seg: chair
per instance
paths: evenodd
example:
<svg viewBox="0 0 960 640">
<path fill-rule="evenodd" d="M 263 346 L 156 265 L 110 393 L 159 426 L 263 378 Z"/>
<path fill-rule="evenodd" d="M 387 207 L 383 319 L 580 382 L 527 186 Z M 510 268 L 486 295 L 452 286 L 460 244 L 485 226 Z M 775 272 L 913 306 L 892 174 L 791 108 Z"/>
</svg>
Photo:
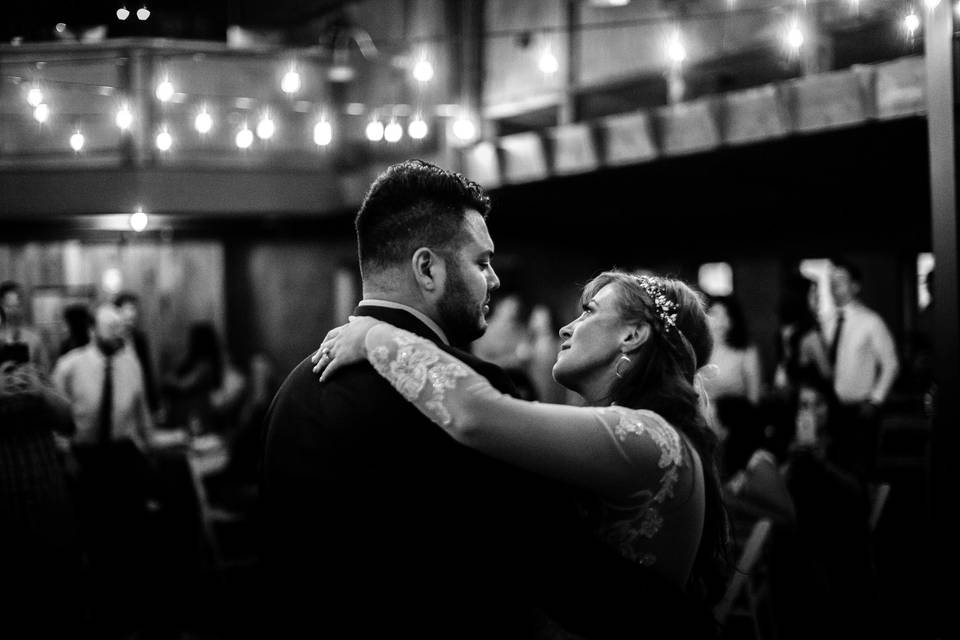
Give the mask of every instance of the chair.
<svg viewBox="0 0 960 640">
<path fill-rule="evenodd" d="M 247 517 L 243 514 L 219 507 L 210 502 L 204 482 L 205 477 L 224 468 L 228 459 L 225 450 L 221 449 L 201 454 L 193 451 L 186 456 L 190 470 L 199 510 L 199 514 L 205 541 L 211 554 L 213 569 L 218 572 L 228 568 L 254 563 L 254 558 L 226 559 L 218 535 L 218 528 L 228 525 L 246 523 Z"/>
<path fill-rule="evenodd" d="M 868 524 L 870 533 L 873 534 L 882 515 L 889 497 L 891 487 L 890 483 L 881 483 L 871 490 L 870 510 Z"/>
<path fill-rule="evenodd" d="M 753 573 L 761 557 L 769 536 L 772 524 L 770 518 L 762 518 L 755 523 L 737 562 L 734 573 L 723 597 L 714 609 L 714 616 L 723 627 L 731 617 L 750 617 L 755 637 L 759 639 L 763 637 L 758 617 L 758 606 L 761 599 L 761 589 Z M 741 600 L 745 600 L 745 606 L 737 606 Z"/>
</svg>

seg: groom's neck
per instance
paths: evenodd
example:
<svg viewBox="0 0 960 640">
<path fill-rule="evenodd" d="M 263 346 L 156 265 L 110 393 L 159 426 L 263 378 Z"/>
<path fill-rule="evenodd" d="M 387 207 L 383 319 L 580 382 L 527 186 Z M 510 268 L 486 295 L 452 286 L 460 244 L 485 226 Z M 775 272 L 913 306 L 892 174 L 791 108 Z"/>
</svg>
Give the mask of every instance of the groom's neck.
<svg viewBox="0 0 960 640">
<path fill-rule="evenodd" d="M 382 282 L 363 282 L 362 294 L 363 300 L 378 300 L 401 304 L 419 311 L 439 325 L 436 315 L 436 309 L 425 301 L 418 291 L 412 291 L 402 286 L 385 286 Z"/>
</svg>

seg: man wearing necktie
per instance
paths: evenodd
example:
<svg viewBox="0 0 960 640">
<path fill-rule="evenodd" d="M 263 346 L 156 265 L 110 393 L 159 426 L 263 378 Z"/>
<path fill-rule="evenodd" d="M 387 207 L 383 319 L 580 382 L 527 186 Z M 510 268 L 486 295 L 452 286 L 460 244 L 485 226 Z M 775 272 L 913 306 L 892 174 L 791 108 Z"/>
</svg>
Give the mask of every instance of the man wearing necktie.
<svg viewBox="0 0 960 640">
<path fill-rule="evenodd" d="M 837 310 L 834 316 L 827 324 L 825 335 L 830 335 L 829 356 L 834 374 L 834 388 L 843 408 L 843 419 L 839 425 L 841 432 L 833 435 L 837 447 L 846 453 L 851 469 L 868 477 L 872 475 L 875 467 L 879 440 L 879 412 L 889 393 L 899 369 L 899 364 L 893 339 L 886 325 L 879 315 L 859 301 L 862 278 L 860 270 L 854 265 L 844 260 L 835 260 L 830 273 L 830 289 Z"/>
<path fill-rule="evenodd" d="M 69 351 L 59 359 L 52 376 L 57 389 L 69 400 L 77 430 L 70 444 L 77 463 L 77 506 L 83 544 L 91 562 L 92 593 L 90 598 L 97 624 L 131 626 L 137 613 L 136 594 L 144 577 L 135 573 L 143 568 L 147 490 L 149 468 L 144 455 L 152 428 L 140 366 L 133 351 L 124 344 L 122 318 L 112 304 L 97 308 L 90 344 Z M 124 629 L 102 629 L 105 634 Z"/>
</svg>

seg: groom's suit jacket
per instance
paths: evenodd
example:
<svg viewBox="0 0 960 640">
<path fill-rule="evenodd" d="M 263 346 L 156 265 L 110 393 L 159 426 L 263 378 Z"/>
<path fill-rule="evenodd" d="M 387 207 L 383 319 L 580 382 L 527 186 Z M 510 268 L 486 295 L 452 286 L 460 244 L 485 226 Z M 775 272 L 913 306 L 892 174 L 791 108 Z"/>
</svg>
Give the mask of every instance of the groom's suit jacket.
<svg viewBox="0 0 960 640">
<path fill-rule="evenodd" d="M 533 610 L 542 606 L 553 616 L 587 632 L 599 614 L 610 629 L 596 632 L 596 636 L 618 636 L 624 622 L 599 611 L 620 601 L 637 606 L 637 600 L 630 597 L 637 584 L 636 568 L 596 543 L 578 520 L 566 489 L 461 446 L 407 402 L 365 362 L 345 367 L 320 385 L 308 358 L 299 364 L 280 387 L 267 416 L 261 486 L 265 588 L 269 603 L 268 630 L 286 626 L 307 631 L 306 637 L 529 638 Z M 498 389 L 509 394 L 514 388 L 501 369 L 445 344 L 423 323 L 403 310 L 361 306 L 354 315 L 369 315 L 432 340 L 486 377 Z"/>
</svg>

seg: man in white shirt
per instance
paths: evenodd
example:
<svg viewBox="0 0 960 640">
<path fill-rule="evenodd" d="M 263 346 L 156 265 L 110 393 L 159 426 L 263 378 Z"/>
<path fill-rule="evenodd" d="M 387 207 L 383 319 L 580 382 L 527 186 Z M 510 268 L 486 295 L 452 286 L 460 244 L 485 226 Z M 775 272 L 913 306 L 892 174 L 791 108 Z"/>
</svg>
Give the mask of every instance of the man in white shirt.
<svg viewBox="0 0 960 640">
<path fill-rule="evenodd" d="M 861 274 L 857 266 L 842 260 L 835 260 L 830 275 L 831 292 L 836 308 L 834 314 L 824 322 L 824 334 L 827 338 L 828 352 L 834 376 L 834 388 L 844 410 L 841 428 L 850 427 L 845 434 L 836 434 L 835 438 L 841 441 L 851 438 L 846 443 L 856 466 L 868 474 L 872 472 L 876 460 L 879 432 L 879 409 L 885 402 L 899 369 L 899 363 L 893 339 L 886 325 L 879 315 L 860 302 Z"/>
<path fill-rule="evenodd" d="M 57 363 L 52 377 L 56 386 L 71 402 L 77 429 L 74 443 L 78 445 L 100 445 L 129 439 L 141 449 L 146 446 L 152 427 L 152 423 L 147 405 L 142 371 L 135 354 L 123 340 L 123 323 L 118 311 L 111 305 L 102 305 L 96 312 L 93 340 L 85 346 L 68 352 Z M 109 395 L 110 407 L 103 406 L 103 399 Z"/>
<path fill-rule="evenodd" d="M 94 624 L 100 634 L 125 634 L 137 626 L 144 612 L 142 595 L 146 580 L 143 570 L 145 554 L 144 544 L 149 532 L 147 506 L 151 471 L 144 451 L 151 438 L 152 424 L 147 405 L 141 368 L 132 349 L 124 344 L 122 319 L 114 305 L 103 305 L 97 309 L 90 343 L 66 353 L 57 363 L 52 376 L 57 389 L 69 399 L 77 429 L 72 441 L 72 450 L 77 463 L 77 503 L 82 543 L 91 565 L 90 599 Z"/>
</svg>

